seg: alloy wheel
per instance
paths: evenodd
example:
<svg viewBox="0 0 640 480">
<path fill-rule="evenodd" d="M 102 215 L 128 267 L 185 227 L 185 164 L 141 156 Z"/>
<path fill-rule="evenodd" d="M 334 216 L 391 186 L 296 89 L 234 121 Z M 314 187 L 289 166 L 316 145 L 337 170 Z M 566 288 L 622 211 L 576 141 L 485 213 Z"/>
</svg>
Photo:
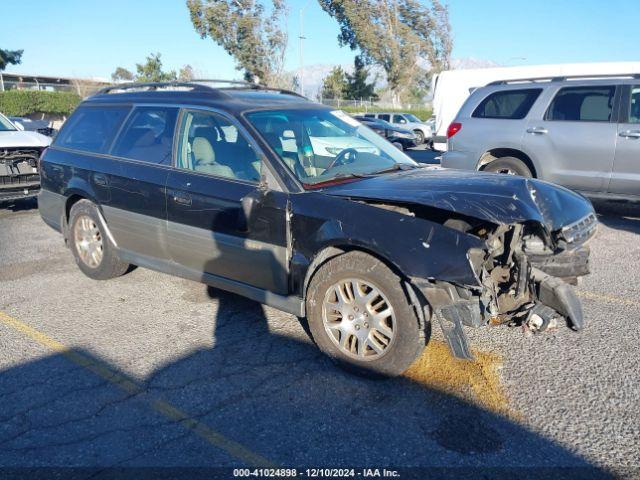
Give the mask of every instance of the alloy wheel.
<svg viewBox="0 0 640 480">
<path fill-rule="evenodd" d="M 324 328 L 332 342 L 345 354 L 353 358 L 366 361 L 378 359 L 386 353 L 394 340 L 396 332 L 396 326 L 393 307 L 381 290 L 369 282 L 353 278 L 340 281 L 329 287 L 325 296 L 322 311 Z"/>
</svg>

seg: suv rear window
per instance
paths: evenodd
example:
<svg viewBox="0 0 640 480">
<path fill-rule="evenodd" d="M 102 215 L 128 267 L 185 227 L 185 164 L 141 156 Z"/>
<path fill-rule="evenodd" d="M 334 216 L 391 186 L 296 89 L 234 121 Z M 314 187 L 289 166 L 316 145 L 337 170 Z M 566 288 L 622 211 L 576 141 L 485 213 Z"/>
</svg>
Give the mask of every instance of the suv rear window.
<svg viewBox="0 0 640 480">
<path fill-rule="evenodd" d="M 507 119 L 522 119 L 526 116 L 542 90 L 540 89 L 523 89 L 521 90 L 510 90 L 495 92 L 486 97 L 478 106 L 473 113 L 471 117 L 478 118 Z"/>
<path fill-rule="evenodd" d="M 108 149 L 117 130 L 129 111 L 129 107 L 99 107 L 79 106 L 69 119 L 56 139 L 55 145 L 95 153 L 104 153 Z"/>
<path fill-rule="evenodd" d="M 546 120 L 557 121 L 581 121 L 604 122 L 610 121 L 612 112 L 615 87 L 611 86 L 606 86 L 602 87 L 572 87 L 562 88 L 556 95 L 548 109 L 546 116 Z"/>
</svg>

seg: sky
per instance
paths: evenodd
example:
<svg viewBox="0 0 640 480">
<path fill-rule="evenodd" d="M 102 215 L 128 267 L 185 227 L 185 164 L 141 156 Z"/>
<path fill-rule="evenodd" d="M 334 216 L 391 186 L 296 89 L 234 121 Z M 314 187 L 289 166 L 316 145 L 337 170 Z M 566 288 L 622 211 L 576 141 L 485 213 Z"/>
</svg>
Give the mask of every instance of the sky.
<svg viewBox="0 0 640 480">
<path fill-rule="evenodd" d="M 26 74 L 107 78 L 120 65 L 135 72 L 135 64 L 143 62 L 148 53 L 160 51 L 165 68 L 177 70 L 185 64 L 191 64 L 197 75 L 212 78 L 240 78 L 242 74 L 235 70 L 233 60 L 209 38 L 201 39 L 192 26 L 185 0 L 0 0 L 0 15 L 2 26 L 0 30 L 0 48 L 24 49 L 22 65 L 8 67 L 6 71 Z M 492 61 L 501 65 L 514 65 L 603 61 L 640 61 L 637 46 L 640 42 L 639 15 L 636 0 L 537 0 L 533 3 L 529 0 L 448 0 L 454 39 L 453 58 L 469 58 Z M 289 0 L 287 70 L 299 69 L 298 35 L 300 31 L 299 12 L 304 6 L 304 65 L 352 63 L 354 53 L 337 43 L 338 25 L 312 0 Z"/>
</svg>

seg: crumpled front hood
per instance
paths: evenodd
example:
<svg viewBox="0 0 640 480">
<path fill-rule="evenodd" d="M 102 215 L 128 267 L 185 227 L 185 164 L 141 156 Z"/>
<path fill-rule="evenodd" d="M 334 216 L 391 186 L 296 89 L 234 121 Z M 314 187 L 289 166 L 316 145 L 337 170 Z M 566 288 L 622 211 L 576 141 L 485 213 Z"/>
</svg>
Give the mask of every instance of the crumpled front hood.
<svg viewBox="0 0 640 480">
<path fill-rule="evenodd" d="M 51 138 L 36 132 L 30 131 L 0 131 L 0 149 L 4 148 L 23 147 L 27 148 L 34 147 L 47 147 L 51 142 Z"/>
<path fill-rule="evenodd" d="M 565 188 L 542 181 L 515 176 L 500 174 L 422 168 L 382 175 L 326 188 L 323 193 L 354 198 L 404 203 L 419 204 L 453 212 L 499 224 L 508 224 L 529 221 L 536 221 L 546 227 L 549 232 L 555 231 L 584 217 L 594 210 L 589 200 Z"/>
</svg>

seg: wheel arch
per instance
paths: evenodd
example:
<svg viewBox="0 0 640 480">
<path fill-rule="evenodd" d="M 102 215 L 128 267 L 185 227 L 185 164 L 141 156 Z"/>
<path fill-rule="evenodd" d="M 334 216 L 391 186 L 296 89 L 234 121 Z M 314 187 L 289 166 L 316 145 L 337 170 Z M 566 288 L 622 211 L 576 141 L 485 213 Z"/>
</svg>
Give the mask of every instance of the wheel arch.
<svg viewBox="0 0 640 480">
<path fill-rule="evenodd" d="M 337 242 L 336 243 L 324 246 L 317 251 L 307 269 L 303 286 L 303 300 L 306 304 L 308 288 L 314 276 L 325 263 L 334 258 L 352 251 L 359 251 L 369 255 L 383 263 L 396 274 L 400 277 L 407 300 L 414 308 L 421 328 L 421 332 L 425 332 L 430 323 L 431 315 L 431 308 L 426 298 L 423 293 L 402 271 L 398 266 L 383 255 L 363 245 Z"/>
<path fill-rule="evenodd" d="M 494 148 L 485 152 L 480 158 L 475 168 L 480 171 L 492 162 L 503 157 L 513 157 L 519 159 L 529 168 L 534 178 L 538 178 L 538 170 L 529 155 L 518 149 L 510 148 Z"/>
</svg>

